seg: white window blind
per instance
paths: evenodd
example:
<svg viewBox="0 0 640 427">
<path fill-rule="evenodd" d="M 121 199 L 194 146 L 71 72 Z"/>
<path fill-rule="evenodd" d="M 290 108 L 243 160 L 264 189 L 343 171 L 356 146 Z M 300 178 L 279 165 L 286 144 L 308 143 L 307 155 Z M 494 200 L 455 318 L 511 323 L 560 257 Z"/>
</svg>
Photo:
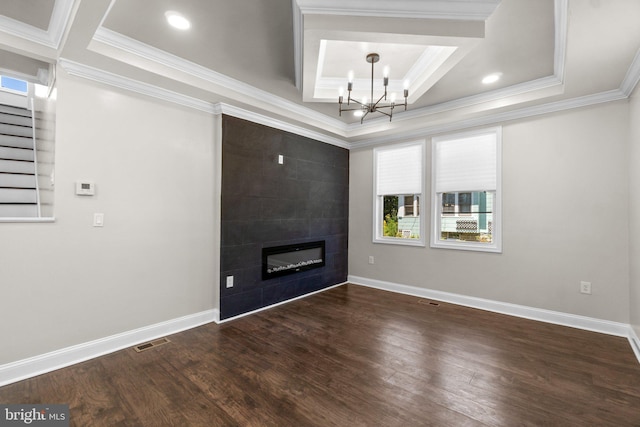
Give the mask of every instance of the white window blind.
<svg viewBox="0 0 640 427">
<path fill-rule="evenodd" d="M 376 149 L 376 172 L 377 180 L 376 191 L 378 196 L 385 195 L 418 194 L 422 193 L 422 182 L 423 144 L 413 144 L 392 148 Z"/>
<path fill-rule="evenodd" d="M 464 138 L 434 141 L 434 169 L 435 189 L 436 193 L 464 191 L 492 191 L 497 189 L 497 135 L 493 132 L 485 134 L 470 136 Z"/>
</svg>

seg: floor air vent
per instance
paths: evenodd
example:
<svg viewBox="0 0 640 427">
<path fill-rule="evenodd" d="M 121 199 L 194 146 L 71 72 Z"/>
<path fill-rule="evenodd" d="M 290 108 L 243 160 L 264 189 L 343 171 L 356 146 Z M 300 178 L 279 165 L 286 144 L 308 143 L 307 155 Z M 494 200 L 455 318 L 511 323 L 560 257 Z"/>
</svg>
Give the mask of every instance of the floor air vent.
<svg viewBox="0 0 640 427">
<path fill-rule="evenodd" d="M 149 349 L 154 348 L 159 346 L 170 342 L 171 341 L 164 337 L 159 339 L 158 339 L 145 343 L 135 346 L 134 348 L 136 352 L 141 352 Z"/>
</svg>

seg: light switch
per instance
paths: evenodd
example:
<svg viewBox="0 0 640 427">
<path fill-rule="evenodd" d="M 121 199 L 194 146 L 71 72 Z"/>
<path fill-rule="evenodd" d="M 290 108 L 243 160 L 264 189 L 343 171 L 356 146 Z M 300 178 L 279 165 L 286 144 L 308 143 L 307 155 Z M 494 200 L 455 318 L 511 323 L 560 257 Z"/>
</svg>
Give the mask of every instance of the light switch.
<svg viewBox="0 0 640 427">
<path fill-rule="evenodd" d="M 282 165 L 283 163 L 284 165 L 284 156 L 282 155 L 278 155 L 278 163 Z"/>
<path fill-rule="evenodd" d="M 94 213 L 94 217 L 93 224 L 94 227 L 103 227 L 104 225 L 104 214 L 102 213 Z"/>
</svg>

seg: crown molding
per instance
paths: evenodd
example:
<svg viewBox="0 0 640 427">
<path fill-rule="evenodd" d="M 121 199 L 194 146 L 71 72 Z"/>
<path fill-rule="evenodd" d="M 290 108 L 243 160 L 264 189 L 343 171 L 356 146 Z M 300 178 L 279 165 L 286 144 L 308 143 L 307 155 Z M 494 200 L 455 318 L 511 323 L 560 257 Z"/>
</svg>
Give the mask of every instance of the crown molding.
<svg viewBox="0 0 640 427">
<path fill-rule="evenodd" d="M 302 92 L 303 66 L 303 43 L 304 35 L 303 18 L 302 13 L 298 5 L 296 0 L 292 0 L 293 16 L 293 34 L 294 56 L 294 71 L 295 85 L 298 91 Z"/>
<path fill-rule="evenodd" d="M 285 117 L 297 116 L 311 121 L 330 132 L 344 136 L 346 129 L 346 124 L 340 120 L 329 117 L 312 109 L 300 105 L 255 87 L 174 55 L 135 40 L 101 26 L 94 35 L 93 40 L 113 48 L 144 59 L 171 69 L 224 88 L 258 103 L 267 105 L 275 112 Z"/>
<path fill-rule="evenodd" d="M 557 87 L 563 85 L 555 75 L 546 77 L 496 90 L 453 100 L 435 105 L 407 111 L 394 116 L 394 122 L 399 123 L 424 118 L 438 114 L 472 107 L 488 103 L 503 101 L 509 98 Z M 389 121 L 384 116 L 376 119 L 370 120 L 362 124 L 358 123 L 352 123 L 347 126 L 347 136 L 353 136 L 356 132 L 362 134 L 373 133 L 380 130 Z"/>
<path fill-rule="evenodd" d="M 99 27 L 92 40 L 120 51 L 124 52 L 232 91 L 260 104 L 268 105 L 272 111 L 285 117 L 297 116 L 306 119 L 315 126 L 346 140 L 357 136 L 383 131 L 388 121 L 384 118 L 369 120 L 363 124 L 355 123 L 347 124 L 339 120 L 287 100 L 202 66 L 155 48 L 103 27 Z M 554 75 L 500 89 L 402 113 L 393 118 L 398 122 L 405 122 L 418 120 L 449 111 L 474 108 L 482 104 L 494 103 L 512 97 L 543 91 L 563 84 L 568 12 L 568 0 L 555 0 L 555 26 Z M 316 0 L 293 0 L 294 18 L 294 44 L 296 68 L 296 75 L 302 72 L 302 43 L 304 14 L 311 10 L 342 10 L 339 6 L 342 1 L 334 0 L 329 2 Z M 406 0 L 397 5 L 394 1 L 394 8 L 400 10 L 413 7 L 443 7 L 445 2 L 434 1 L 420 2 L 421 6 L 411 0 Z M 371 5 L 367 2 L 362 2 L 362 6 L 369 10 Z M 297 77 L 297 85 L 302 84 Z M 360 4 L 356 1 L 348 4 Z M 489 3 L 500 3 L 493 0 Z"/>
<path fill-rule="evenodd" d="M 499 5 L 502 0 L 478 0 L 474 1 L 464 0 L 453 1 L 437 0 L 396 0 L 392 2 L 385 0 L 293 0 L 294 7 L 298 7 L 303 14 L 315 14 L 372 17 L 383 17 L 406 18 L 484 21 L 488 18 Z"/>
<path fill-rule="evenodd" d="M 568 0 L 554 0 L 554 28 L 555 32 L 554 45 L 554 75 L 562 84 L 564 81 L 564 77 L 566 57 L 566 52 L 568 28 Z"/>
<path fill-rule="evenodd" d="M 388 120 L 384 118 L 369 120 L 363 124 L 356 123 L 348 124 L 282 98 L 207 68 L 142 43 L 103 27 L 99 27 L 92 40 L 120 51 L 224 88 L 248 98 L 256 109 L 265 104 L 275 114 L 306 124 L 298 125 L 224 103 L 212 103 L 130 79 L 65 59 L 60 60 L 61 66 L 70 74 L 214 114 L 227 114 L 345 148 L 359 148 L 411 138 L 425 136 L 492 124 L 627 98 L 640 80 L 640 50 L 636 56 L 620 88 L 612 91 L 503 112 L 478 111 L 479 105 L 492 103 L 499 108 L 510 97 L 536 96 L 537 91 L 561 89 L 563 84 L 567 34 L 568 0 L 555 0 L 555 32 L 554 75 L 500 89 L 402 113 L 394 116 L 394 123 L 409 125 L 443 113 L 466 110 L 472 117 L 454 122 L 442 123 L 406 131 L 394 131 L 392 136 L 383 135 L 369 138 L 365 136 L 388 131 Z M 300 35 L 303 16 L 298 7 L 299 0 L 293 0 L 294 14 L 294 33 Z M 360 137 L 364 138 L 355 142 L 347 142 Z M 314 131 L 313 127 L 320 129 L 325 132 Z"/>
<path fill-rule="evenodd" d="M 1 31 L 16 37 L 57 50 L 60 46 L 65 30 L 70 18 L 74 3 L 74 0 L 56 0 L 52 12 L 48 28 L 48 30 L 44 30 L 7 17 L 0 15 L 0 27 Z"/>
<path fill-rule="evenodd" d="M 123 77 L 119 75 L 63 58 L 59 60 L 59 65 L 70 75 L 110 86 L 144 95 L 211 114 L 225 114 L 313 139 L 319 141 L 345 148 L 349 148 L 349 144 L 345 140 L 318 132 L 261 114 L 223 103 L 212 103 L 171 91 L 138 81 Z"/>
<path fill-rule="evenodd" d="M 57 49 L 58 45 L 55 40 L 53 40 L 49 32 L 23 23 L 2 15 L 0 15 L 0 31 L 25 40 L 51 48 Z"/>
<path fill-rule="evenodd" d="M 194 109 L 210 113 L 216 113 L 212 103 L 188 96 L 152 85 L 131 79 L 93 67 L 82 64 L 62 57 L 57 63 L 70 75 L 78 77 L 148 96 Z"/>
<path fill-rule="evenodd" d="M 438 134 L 458 131 L 475 127 L 493 125 L 516 120 L 568 110 L 627 99 L 629 97 L 622 90 L 616 89 L 595 94 L 529 107 L 503 112 L 447 123 L 424 127 L 416 130 L 362 140 L 350 144 L 351 149 L 356 149 L 391 143 L 406 139 L 431 137 Z"/>
<path fill-rule="evenodd" d="M 568 19 L 568 0 L 554 0 L 554 27 L 555 31 L 554 46 L 554 68 L 553 75 L 495 90 L 417 109 L 413 109 L 394 116 L 394 122 L 399 123 L 413 120 L 426 119 L 431 116 L 449 111 L 467 109 L 483 104 L 501 102 L 508 98 L 520 96 L 527 94 L 533 95 L 537 91 L 545 91 L 556 87 L 560 90 L 563 84 L 566 54 Z M 296 70 L 296 86 L 301 90 L 302 68 L 303 22 L 305 13 L 317 13 L 321 10 L 343 11 L 337 5 L 341 0 L 333 0 L 329 2 L 322 0 L 293 0 L 294 32 L 294 47 Z M 346 125 L 343 136 L 347 139 L 360 135 L 369 134 L 385 130 L 388 120 L 385 116 L 362 123 L 356 122 Z M 407 3 L 415 4 L 409 0 L 399 4 L 393 3 L 393 7 L 401 10 L 405 7 L 411 7 Z M 437 2 L 422 2 L 424 7 L 429 3 L 433 6 Z M 351 6 L 358 2 L 350 2 Z M 445 2 L 451 6 L 453 2 Z M 362 2 L 363 7 L 368 2 Z"/>
<path fill-rule="evenodd" d="M 630 96 L 640 80 L 640 50 L 638 50 L 630 66 L 620 87 L 620 89 L 627 97 Z"/>
<path fill-rule="evenodd" d="M 302 92 L 304 37 L 304 15 L 328 15 L 393 18 L 430 19 L 442 19 L 464 21 L 486 21 L 499 5 L 502 0 L 459 0 L 455 1 L 447 0 L 396 0 L 392 2 L 385 0 L 292 0 L 295 86 L 298 90 Z"/>
<path fill-rule="evenodd" d="M 68 24 L 69 24 L 74 6 L 75 0 L 56 0 L 49 25 L 49 32 L 50 36 L 55 42 L 55 48 L 59 49 Z"/>
<path fill-rule="evenodd" d="M 212 114 L 226 114 L 337 146 L 349 149 L 362 148 L 414 138 L 423 138 L 442 133 L 495 124 L 604 103 L 627 99 L 629 95 L 620 89 L 540 105 L 447 123 L 423 127 L 414 131 L 400 132 L 354 142 L 322 133 L 297 125 L 224 103 L 212 103 L 127 78 L 63 58 L 58 63 L 70 75 L 130 91 Z M 635 81 L 639 80 L 636 74 Z"/>
<path fill-rule="evenodd" d="M 281 130 L 340 147 L 350 149 L 350 144 L 344 140 L 311 130 L 307 128 L 276 119 L 224 103 L 217 103 L 214 110 L 219 114 L 224 114 Z"/>
</svg>

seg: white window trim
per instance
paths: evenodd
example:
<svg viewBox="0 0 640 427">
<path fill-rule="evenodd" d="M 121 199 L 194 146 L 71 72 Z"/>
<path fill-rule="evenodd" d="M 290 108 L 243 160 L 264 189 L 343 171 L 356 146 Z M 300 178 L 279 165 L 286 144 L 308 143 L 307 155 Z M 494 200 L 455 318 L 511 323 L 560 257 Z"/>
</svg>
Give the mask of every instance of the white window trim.
<svg viewBox="0 0 640 427">
<path fill-rule="evenodd" d="M 378 243 L 411 246 L 426 247 L 426 239 L 425 235 L 428 234 L 428 228 L 426 227 L 425 218 L 427 212 L 426 205 L 427 199 L 425 191 L 426 187 L 425 183 L 426 158 L 426 141 L 422 139 L 403 143 L 383 146 L 374 149 L 373 152 L 373 237 L 373 243 Z M 419 239 L 408 239 L 388 237 L 382 236 L 381 230 L 382 218 L 382 209 L 380 200 L 377 194 L 377 151 L 387 149 L 400 148 L 404 146 L 410 146 L 412 145 L 421 145 L 422 151 L 422 171 L 420 200 L 419 215 L 419 220 L 421 233 Z"/>
<path fill-rule="evenodd" d="M 430 247 L 435 248 L 502 253 L 502 127 L 495 127 L 453 134 L 432 138 L 431 149 L 432 158 L 431 171 L 431 201 L 432 205 L 431 232 Z M 496 134 L 496 152 L 497 158 L 496 175 L 496 186 L 494 202 L 493 225 L 493 244 L 475 242 L 442 241 L 439 239 L 441 226 L 441 219 L 440 210 L 442 205 L 441 196 L 436 193 L 435 173 L 436 169 L 435 148 L 436 142 L 475 136 L 490 134 Z M 469 189 L 469 191 L 481 191 L 484 189 Z"/>
</svg>

